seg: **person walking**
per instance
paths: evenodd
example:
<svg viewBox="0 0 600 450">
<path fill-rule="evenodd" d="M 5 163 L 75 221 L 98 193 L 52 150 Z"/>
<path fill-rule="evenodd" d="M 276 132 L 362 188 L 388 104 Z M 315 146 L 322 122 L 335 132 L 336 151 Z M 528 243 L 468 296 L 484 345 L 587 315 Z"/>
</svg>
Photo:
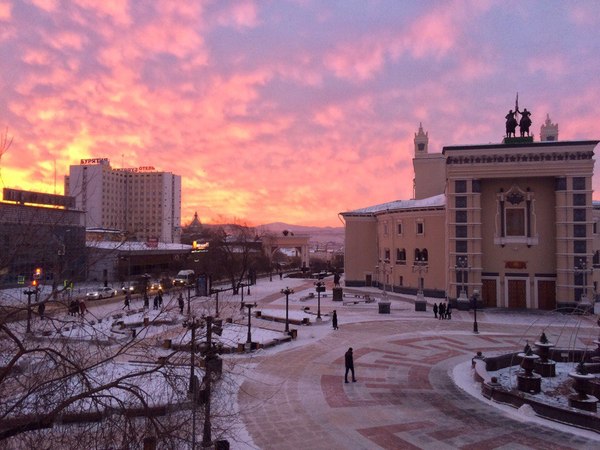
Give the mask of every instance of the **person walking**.
<svg viewBox="0 0 600 450">
<path fill-rule="evenodd" d="M 158 294 L 154 297 L 153 302 L 153 309 L 156 310 L 158 309 L 159 305 L 159 294 Z"/>
<path fill-rule="evenodd" d="M 446 308 L 446 318 L 449 320 L 451 320 L 452 308 L 450 303 L 449 302 Z"/>
<path fill-rule="evenodd" d="M 345 354 L 345 383 L 348 383 L 348 372 L 351 371 L 352 375 L 352 381 L 355 382 L 357 381 L 355 377 L 354 365 L 353 358 L 353 350 L 351 346 Z"/>
<path fill-rule="evenodd" d="M 332 326 L 334 330 L 337 330 L 338 328 L 338 319 L 336 310 L 333 311 L 332 320 Z"/>
<path fill-rule="evenodd" d="M 184 305 L 185 305 L 183 297 L 181 292 L 180 291 L 178 298 L 178 303 L 181 315 L 184 311 Z"/>
<path fill-rule="evenodd" d="M 434 318 L 437 319 L 438 309 L 438 304 L 436 303 L 434 303 L 433 308 Z"/>
<path fill-rule="evenodd" d="M 143 296 L 144 306 L 143 304 L 144 309 L 149 309 L 149 297 L 147 293 L 148 292 L 144 292 L 144 298 Z"/>
<path fill-rule="evenodd" d="M 130 295 L 128 291 L 125 295 L 124 304 L 123 309 L 127 308 L 129 311 L 130 307 Z"/>
<path fill-rule="evenodd" d="M 162 292 L 160 289 L 158 292 L 158 304 L 159 308 L 162 308 L 163 303 L 163 299 Z"/>
</svg>

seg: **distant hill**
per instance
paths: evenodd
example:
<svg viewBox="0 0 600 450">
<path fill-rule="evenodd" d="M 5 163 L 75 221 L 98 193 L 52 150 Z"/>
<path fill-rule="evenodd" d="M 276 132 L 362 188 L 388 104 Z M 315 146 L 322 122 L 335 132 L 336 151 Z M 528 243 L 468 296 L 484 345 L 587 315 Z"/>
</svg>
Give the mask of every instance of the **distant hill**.
<svg viewBox="0 0 600 450">
<path fill-rule="evenodd" d="M 335 242 L 343 244 L 344 240 L 344 227 L 326 227 L 304 226 L 295 225 L 278 222 L 265 224 L 256 227 L 263 229 L 268 230 L 274 233 L 280 233 L 286 230 L 296 234 L 307 234 L 311 236 L 311 241 L 322 242 Z"/>
<path fill-rule="evenodd" d="M 294 225 L 280 222 L 276 222 L 257 226 L 255 228 L 262 230 L 267 230 L 276 234 L 282 233 L 285 229 L 294 234 L 306 234 L 310 235 L 310 241 L 322 243 L 333 242 L 343 245 L 344 241 L 344 227 L 326 227 L 304 226 Z M 202 227 L 211 228 L 221 227 L 224 225 L 214 224 L 203 224 Z"/>
</svg>

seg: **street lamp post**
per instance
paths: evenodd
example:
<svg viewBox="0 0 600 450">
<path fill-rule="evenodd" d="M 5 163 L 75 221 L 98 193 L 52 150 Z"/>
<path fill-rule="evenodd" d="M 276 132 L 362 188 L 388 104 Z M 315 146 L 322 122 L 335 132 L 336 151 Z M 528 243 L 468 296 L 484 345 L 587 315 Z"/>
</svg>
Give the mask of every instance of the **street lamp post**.
<svg viewBox="0 0 600 450">
<path fill-rule="evenodd" d="M 215 308 L 216 306 L 215 313 L 215 317 L 219 318 L 219 294 L 221 291 L 217 289 L 211 289 L 211 293 L 215 293 L 215 297 L 216 303 Z"/>
<path fill-rule="evenodd" d="M 294 293 L 294 290 L 289 288 L 290 287 L 286 287 L 286 288 L 281 290 L 281 293 L 285 295 L 286 299 L 286 309 L 285 328 L 285 332 L 289 334 L 289 295 Z"/>
<path fill-rule="evenodd" d="M 417 272 L 419 277 L 418 282 L 418 289 L 417 296 L 422 298 L 424 295 L 424 280 L 422 276 L 423 273 L 427 273 L 428 269 L 428 261 L 423 258 L 424 257 L 420 257 L 415 259 L 413 267 L 413 272 Z"/>
<path fill-rule="evenodd" d="M 27 296 L 27 322 L 26 333 L 31 333 L 31 318 L 32 314 L 31 305 L 31 297 L 32 295 L 36 295 L 37 291 L 37 289 L 31 289 L 31 288 L 24 291 L 23 291 Z"/>
<path fill-rule="evenodd" d="M 474 290 L 472 298 L 473 300 L 474 319 L 473 326 L 473 333 L 478 334 L 477 312 L 477 305 L 479 296 L 479 292 L 478 290 Z"/>
<path fill-rule="evenodd" d="M 591 271 L 587 266 L 587 262 L 584 258 L 580 258 L 576 267 L 575 272 L 577 274 L 582 275 L 582 293 L 580 301 L 583 302 L 588 302 L 589 300 L 587 296 L 587 276 L 589 271 Z"/>
<path fill-rule="evenodd" d="M 255 303 L 245 303 L 244 307 L 248 308 L 248 321 L 247 340 L 246 342 L 250 347 L 252 342 L 251 333 L 251 310 L 252 308 L 257 306 L 257 304 Z"/>
<path fill-rule="evenodd" d="M 470 271 L 470 267 L 468 267 L 468 258 L 465 256 L 461 256 L 457 258 L 457 263 L 455 267 L 456 273 L 461 273 L 461 280 L 460 285 L 461 287 L 459 295 L 457 299 L 457 304 L 459 309 L 463 309 L 468 310 L 468 302 L 469 302 L 467 294 L 465 287 L 465 282 L 466 274 Z"/>
<path fill-rule="evenodd" d="M 426 311 L 426 301 L 424 297 L 424 280 L 422 274 L 428 272 L 428 261 L 423 257 L 416 257 L 413 265 L 412 270 L 414 273 L 418 273 L 418 286 L 417 295 L 415 301 L 415 311 Z"/>
<path fill-rule="evenodd" d="M 238 282 L 238 289 L 241 293 L 241 298 L 240 309 L 243 309 L 244 305 L 244 290 L 245 284 L 240 282 L 239 284 Z"/>
<path fill-rule="evenodd" d="M 322 281 L 318 281 L 314 283 L 318 297 L 318 303 L 317 320 L 321 320 L 320 300 L 321 292 L 325 292 L 325 283 Z"/>
</svg>

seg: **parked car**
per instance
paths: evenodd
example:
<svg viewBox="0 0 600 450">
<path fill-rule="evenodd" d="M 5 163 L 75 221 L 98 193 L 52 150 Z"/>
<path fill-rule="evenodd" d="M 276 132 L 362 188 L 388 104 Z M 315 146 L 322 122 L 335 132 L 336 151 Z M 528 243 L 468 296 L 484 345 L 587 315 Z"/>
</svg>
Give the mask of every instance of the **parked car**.
<svg viewBox="0 0 600 450">
<path fill-rule="evenodd" d="M 153 280 L 150 284 L 150 290 L 153 291 L 163 290 L 162 286 L 161 282 L 157 280 Z"/>
<path fill-rule="evenodd" d="M 110 298 L 115 296 L 117 292 L 113 288 L 107 287 L 102 287 L 94 291 L 89 292 L 86 294 L 86 298 L 96 300 L 94 299 Z"/>
</svg>

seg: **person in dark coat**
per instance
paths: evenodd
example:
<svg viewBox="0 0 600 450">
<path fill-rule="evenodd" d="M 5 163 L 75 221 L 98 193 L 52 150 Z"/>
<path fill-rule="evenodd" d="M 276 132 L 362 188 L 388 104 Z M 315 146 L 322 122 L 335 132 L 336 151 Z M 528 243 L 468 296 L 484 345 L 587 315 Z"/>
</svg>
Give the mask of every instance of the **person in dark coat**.
<svg viewBox="0 0 600 450">
<path fill-rule="evenodd" d="M 433 308 L 434 318 L 438 319 L 437 318 L 438 311 L 438 307 L 437 303 L 434 303 Z"/>
<path fill-rule="evenodd" d="M 184 307 L 185 305 L 184 300 L 181 292 L 180 291 L 178 298 L 178 303 L 181 315 L 184 311 Z"/>
<path fill-rule="evenodd" d="M 442 320 L 444 319 L 446 309 L 446 305 L 445 304 L 441 302 L 439 305 L 438 309 L 439 319 Z"/>
<path fill-rule="evenodd" d="M 333 311 L 332 320 L 332 326 L 334 330 L 337 330 L 338 328 L 338 319 L 336 310 Z"/>
<path fill-rule="evenodd" d="M 144 294 L 143 300 L 144 302 L 144 309 L 148 309 L 149 307 L 149 297 L 146 291 Z"/>
<path fill-rule="evenodd" d="M 351 346 L 345 354 L 345 383 L 348 383 L 348 372 L 351 371 L 352 375 L 352 381 L 355 382 L 357 381 L 355 377 L 354 367 L 353 356 L 353 350 Z"/>
<path fill-rule="evenodd" d="M 76 316 L 78 312 L 79 309 L 78 304 L 76 300 L 71 300 L 70 304 L 69 305 L 69 315 L 74 316 Z"/>
<path fill-rule="evenodd" d="M 43 301 L 38 304 L 38 313 L 41 319 L 44 319 L 45 309 L 45 301 L 44 303 Z"/>
<path fill-rule="evenodd" d="M 158 305 L 161 309 L 163 304 L 163 299 L 162 292 L 160 289 L 158 292 Z"/>
<path fill-rule="evenodd" d="M 158 294 L 154 297 L 153 302 L 153 309 L 156 310 L 158 309 L 159 305 L 159 296 Z"/>
<path fill-rule="evenodd" d="M 79 299 L 79 305 L 78 303 L 79 313 L 82 318 L 85 314 L 87 310 L 86 304 L 85 303 L 83 299 Z"/>
<path fill-rule="evenodd" d="M 130 307 L 130 295 L 128 291 L 125 295 L 124 304 L 123 309 L 127 308 L 129 311 Z"/>
<path fill-rule="evenodd" d="M 452 308 L 450 303 L 449 302 L 446 308 L 446 318 L 449 320 L 451 320 Z"/>
</svg>

